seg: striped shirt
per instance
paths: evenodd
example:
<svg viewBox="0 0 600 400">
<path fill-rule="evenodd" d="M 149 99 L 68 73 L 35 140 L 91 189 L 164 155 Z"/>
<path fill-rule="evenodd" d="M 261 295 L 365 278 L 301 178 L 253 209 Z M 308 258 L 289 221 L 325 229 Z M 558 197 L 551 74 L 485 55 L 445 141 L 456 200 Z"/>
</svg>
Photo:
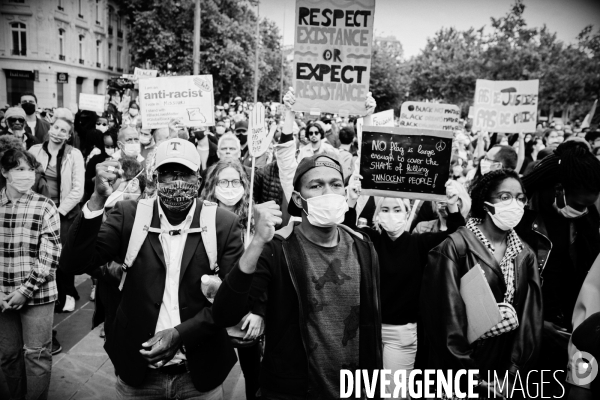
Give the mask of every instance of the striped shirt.
<svg viewBox="0 0 600 400">
<path fill-rule="evenodd" d="M 0 291 L 6 295 L 16 290 L 29 299 L 27 305 L 38 305 L 52 302 L 57 299 L 57 290 L 55 275 L 59 262 L 61 252 L 60 231 L 60 219 L 58 211 L 54 203 L 49 199 L 30 190 L 14 203 L 8 198 L 5 188 L 0 191 L 0 246 L 3 250 L 0 256 Z"/>
</svg>

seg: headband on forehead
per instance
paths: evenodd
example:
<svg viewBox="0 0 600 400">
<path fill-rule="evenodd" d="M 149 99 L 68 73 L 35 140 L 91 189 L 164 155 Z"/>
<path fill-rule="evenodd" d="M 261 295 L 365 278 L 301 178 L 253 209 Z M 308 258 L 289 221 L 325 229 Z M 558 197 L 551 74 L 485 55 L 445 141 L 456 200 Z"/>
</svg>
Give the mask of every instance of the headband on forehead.
<svg viewBox="0 0 600 400">
<path fill-rule="evenodd" d="M 319 160 L 315 161 L 315 167 L 327 167 L 332 168 L 341 173 L 342 172 L 340 167 L 336 163 L 329 161 L 317 161 Z"/>
</svg>

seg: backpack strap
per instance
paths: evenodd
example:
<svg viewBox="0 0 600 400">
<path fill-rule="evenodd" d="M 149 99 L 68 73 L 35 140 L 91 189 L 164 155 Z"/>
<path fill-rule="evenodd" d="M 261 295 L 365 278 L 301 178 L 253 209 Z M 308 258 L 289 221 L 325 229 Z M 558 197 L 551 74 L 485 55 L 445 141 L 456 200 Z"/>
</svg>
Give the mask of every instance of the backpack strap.
<svg viewBox="0 0 600 400">
<path fill-rule="evenodd" d="M 151 224 L 155 199 L 143 199 L 138 201 L 135 218 L 124 262 L 122 265 L 123 273 L 119 287 L 119 290 L 122 290 L 126 279 L 127 271 L 133 264 L 147 236 Z"/>
<path fill-rule="evenodd" d="M 219 267 L 217 263 L 218 251 L 216 232 L 216 215 L 218 204 L 216 203 L 204 200 L 200 215 L 200 226 L 199 230 L 202 235 L 202 239 L 209 261 L 210 268 L 216 275 L 219 271 Z M 188 231 L 193 234 L 193 229 Z"/>
</svg>

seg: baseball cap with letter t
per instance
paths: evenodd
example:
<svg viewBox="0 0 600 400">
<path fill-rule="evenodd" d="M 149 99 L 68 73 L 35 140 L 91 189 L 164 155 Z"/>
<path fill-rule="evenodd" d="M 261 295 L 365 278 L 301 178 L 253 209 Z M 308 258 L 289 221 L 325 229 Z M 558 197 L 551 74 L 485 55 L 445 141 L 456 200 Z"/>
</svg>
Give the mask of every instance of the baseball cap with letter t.
<svg viewBox="0 0 600 400">
<path fill-rule="evenodd" d="M 156 160 L 155 168 L 158 168 L 162 165 L 170 163 L 175 163 L 183 165 L 195 172 L 196 172 L 200 169 L 201 161 L 200 156 L 195 146 L 189 141 L 177 138 L 173 138 L 163 142 L 156 148 L 155 162 Z"/>
</svg>

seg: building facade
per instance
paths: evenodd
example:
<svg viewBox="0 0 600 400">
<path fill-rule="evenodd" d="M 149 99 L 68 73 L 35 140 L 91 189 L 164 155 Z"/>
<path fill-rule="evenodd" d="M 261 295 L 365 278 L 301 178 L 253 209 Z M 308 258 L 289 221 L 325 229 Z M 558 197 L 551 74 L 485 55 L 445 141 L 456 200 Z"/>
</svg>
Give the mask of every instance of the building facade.
<svg viewBox="0 0 600 400">
<path fill-rule="evenodd" d="M 80 93 L 105 94 L 108 79 L 130 72 L 130 59 L 125 20 L 117 14 L 117 2 L 110 0 L 0 0 L 0 106 L 5 104 L 14 105 L 18 103 L 22 92 L 34 92 L 38 99 L 38 107 L 67 107 L 73 109 L 78 102 Z"/>
</svg>

